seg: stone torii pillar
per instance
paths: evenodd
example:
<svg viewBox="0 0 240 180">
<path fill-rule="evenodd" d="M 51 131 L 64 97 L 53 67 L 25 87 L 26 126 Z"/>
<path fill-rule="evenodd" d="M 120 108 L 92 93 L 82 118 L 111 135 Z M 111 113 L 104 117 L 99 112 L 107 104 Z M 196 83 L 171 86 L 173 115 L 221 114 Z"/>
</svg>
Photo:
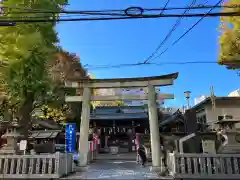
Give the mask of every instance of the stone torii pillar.
<svg viewBox="0 0 240 180">
<path fill-rule="evenodd" d="M 91 92 L 91 88 L 87 87 L 85 87 L 83 91 L 82 108 L 81 123 L 80 128 L 80 132 L 79 149 L 79 166 L 86 166 L 88 161 L 88 153 L 89 149 L 88 144 L 89 126 L 90 112 L 90 108 Z"/>
<path fill-rule="evenodd" d="M 154 86 L 149 84 L 148 87 L 148 109 L 149 115 L 150 133 L 151 144 L 152 160 L 152 164 L 151 171 L 160 172 L 163 170 L 161 161 L 162 155 L 160 147 L 160 142 L 159 127 L 158 118 L 157 107 L 156 98 L 156 94 Z"/>
</svg>

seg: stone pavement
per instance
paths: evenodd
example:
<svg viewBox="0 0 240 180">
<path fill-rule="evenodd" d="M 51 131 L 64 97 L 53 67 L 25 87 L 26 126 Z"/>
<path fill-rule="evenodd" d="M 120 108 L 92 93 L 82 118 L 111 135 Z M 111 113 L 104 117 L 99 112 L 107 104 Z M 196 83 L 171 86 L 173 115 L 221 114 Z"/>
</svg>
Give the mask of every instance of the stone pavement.
<svg viewBox="0 0 240 180">
<path fill-rule="evenodd" d="M 169 177 L 159 177 L 157 173 L 150 172 L 149 167 L 151 166 L 147 165 L 146 167 L 142 167 L 134 161 L 108 160 L 109 161 L 99 160 L 91 164 L 86 172 L 77 172 L 67 177 L 61 179 L 173 179 Z"/>
</svg>

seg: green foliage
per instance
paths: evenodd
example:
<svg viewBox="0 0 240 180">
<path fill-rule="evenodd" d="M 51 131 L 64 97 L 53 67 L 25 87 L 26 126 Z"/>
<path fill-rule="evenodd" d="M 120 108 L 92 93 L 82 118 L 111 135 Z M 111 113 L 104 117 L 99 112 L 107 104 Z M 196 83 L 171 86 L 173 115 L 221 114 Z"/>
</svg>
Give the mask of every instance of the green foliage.
<svg viewBox="0 0 240 180">
<path fill-rule="evenodd" d="M 3 62 L 1 63 L 0 72 L 1 76 L 0 79 L 5 91 L 12 102 L 17 103 L 18 107 L 16 108 L 21 121 L 20 123 L 24 129 L 24 137 L 28 138 L 28 129 L 31 128 L 31 114 L 35 105 L 39 102 L 45 103 L 42 99 L 51 98 L 57 86 L 52 80 L 50 75 L 49 68 L 54 61 L 54 54 L 59 51 L 59 47 L 57 46 L 58 38 L 55 28 L 56 23 L 51 22 L 46 23 L 20 23 L 15 26 L 7 27 L 0 27 L 0 58 Z M 61 11 L 64 6 L 67 2 L 67 0 L 6 0 L 2 1 L 3 7 L 12 7 L 10 8 L 4 8 L 4 13 L 0 18 L 0 19 L 47 19 L 58 18 L 58 12 Z M 56 12 L 55 14 L 47 13 L 26 13 L 27 9 L 33 9 L 50 10 Z"/>
<path fill-rule="evenodd" d="M 44 93 L 51 82 L 49 77 L 48 66 L 53 62 L 53 54 L 58 51 L 57 42 L 58 44 L 58 38 L 55 29 L 55 23 L 20 23 L 12 27 L 0 27 L 0 58 L 4 61 L 5 65 L 0 69 L 3 76 L 2 78 L 7 85 L 7 89 L 10 96 L 15 98 L 24 102 L 30 93 L 35 95 L 36 97 Z M 8 7 L 18 7 L 19 9 L 10 8 L 8 9 L 4 9 L 4 14 L 0 19 L 28 19 L 29 16 L 37 18 L 44 18 L 48 19 L 53 17 L 58 18 L 56 14 L 42 13 L 18 13 L 24 11 L 19 8 L 40 9 L 48 9 L 58 13 L 67 2 L 67 0 L 23 0 L 7 0 L 2 2 L 3 6 Z"/>
<path fill-rule="evenodd" d="M 220 40 L 219 38 L 220 44 L 220 54 L 218 62 L 219 64 L 228 66 L 228 68 L 240 68 L 240 18 L 237 16 L 233 17 L 221 17 L 220 29 L 221 33 Z M 224 4 L 230 6 L 234 5 L 238 5 L 240 6 L 240 1 L 238 0 L 229 0 Z M 236 7 L 237 8 L 224 8 L 223 11 L 226 12 L 230 12 L 228 11 L 235 12 L 240 12 L 240 7 Z"/>
</svg>

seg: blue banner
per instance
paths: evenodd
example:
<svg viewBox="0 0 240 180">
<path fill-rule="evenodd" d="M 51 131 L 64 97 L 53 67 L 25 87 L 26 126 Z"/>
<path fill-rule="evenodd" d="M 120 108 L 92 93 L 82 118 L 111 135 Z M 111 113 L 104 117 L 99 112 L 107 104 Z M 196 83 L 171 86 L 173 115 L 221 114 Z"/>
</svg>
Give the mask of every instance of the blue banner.
<svg viewBox="0 0 240 180">
<path fill-rule="evenodd" d="M 76 124 L 70 123 L 68 124 L 67 124 L 65 129 L 66 143 L 66 151 L 71 153 L 75 152 L 76 146 Z"/>
</svg>

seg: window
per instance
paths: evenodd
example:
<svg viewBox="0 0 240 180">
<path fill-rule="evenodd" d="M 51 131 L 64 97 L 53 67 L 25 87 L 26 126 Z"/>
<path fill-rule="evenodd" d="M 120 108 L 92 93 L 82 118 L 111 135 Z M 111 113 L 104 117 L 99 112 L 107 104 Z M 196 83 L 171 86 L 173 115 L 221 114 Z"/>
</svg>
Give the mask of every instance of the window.
<svg viewBox="0 0 240 180">
<path fill-rule="evenodd" d="M 207 120 L 206 115 L 203 115 L 202 118 L 202 123 L 205 124 L 207 123 Z"/>
<path fill-rule="evenodd" d="M 206 124 L 207 122 L 206 114 L 204 114 L 202 115 L 197 117 L 197 122 L 201 124 Z"/>
</svg>

